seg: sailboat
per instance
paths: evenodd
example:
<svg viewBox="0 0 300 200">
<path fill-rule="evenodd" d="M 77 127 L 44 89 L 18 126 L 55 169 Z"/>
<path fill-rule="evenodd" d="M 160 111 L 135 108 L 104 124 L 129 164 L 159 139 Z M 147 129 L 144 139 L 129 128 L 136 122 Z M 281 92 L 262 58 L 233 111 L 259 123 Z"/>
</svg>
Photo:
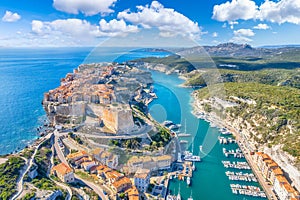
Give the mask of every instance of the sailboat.
<svg viewBox="0 0 300 200">
<path fill-rule="evenodd" d="M 179 188 L 177 198 L 176 196 L 176 200 L 181 200 L 180 189 L 180 185 L 179 183 Z"/>
<path fill-rule="evenodd" d="M 197 162 L 201 161 L 201 160 L 200 156 L 197 156 L 193 155 L 194 143 L 194 139 L 192 142 L 192 148 L 191 152 L 189 151 L 185 151 L 185 153 L 184 160 L 186 161 Z"/>
<path fill-rule="evenodd" d="M 192 191 L 191 189 L 191 194 L 189 198 L 187 199 L 189 200 L 193 200 L 192 195 Z"/>
<path fill-rule="evenodd" d="M 178 133 L 178 136 L 181 137 L 188 137 L 192 135 L 190 134 L 188 134 L 186 130 L 187 127 L 186 122 L 186 118 L 185 121 L 184 132 L 182 133 Z"/>
</svg>

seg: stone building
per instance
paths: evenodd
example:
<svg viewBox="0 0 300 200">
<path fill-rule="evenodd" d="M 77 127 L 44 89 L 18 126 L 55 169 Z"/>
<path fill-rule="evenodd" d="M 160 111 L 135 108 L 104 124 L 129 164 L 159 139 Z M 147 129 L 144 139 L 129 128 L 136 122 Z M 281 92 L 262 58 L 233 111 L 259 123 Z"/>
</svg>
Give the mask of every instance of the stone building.
<svg viewBox="0 0 300 200">
<path fill-rule="evenodd" d="M 132 130 L 134 127 L 134 123 L 133 118 L 132 111 L 129 105 L 123 104 L 112 104 L 105 107 L 103 113 L 103 121 L 104 125 L 114 133 L 119 133 L 123 131 L 124 132 Z"/>
<path fill-rule="evenodd" d="M 67 165 L 63 163 L 61 163 L 53 167 L 51 171 L 52 171 L 52 173 L 58 177 L 61 181 L 66 183 L 70 183 L 74 182 L 75 178 L 74 179 L 74 174 L 72 168 L 71 168 Z"/>
</svg>

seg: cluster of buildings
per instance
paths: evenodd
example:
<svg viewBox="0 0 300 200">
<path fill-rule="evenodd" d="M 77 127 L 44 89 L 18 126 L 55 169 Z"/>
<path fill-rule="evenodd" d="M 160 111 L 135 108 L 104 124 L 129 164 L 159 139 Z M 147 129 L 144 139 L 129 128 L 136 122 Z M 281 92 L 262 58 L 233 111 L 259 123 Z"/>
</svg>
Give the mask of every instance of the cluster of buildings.
<svg viewBox="0 0 300 200">
<path fill-rule="evenodd" d="M 163 155 L 161 156 L 139 156 L 141 157 L 135 156 L 131 157 L 127 162 L 127 164 L 123 167 L 123 171 L 128 174 L 130 174 L 134 173 L 140 169 L 147 169 L 151 171 L 163 170 L 170 169 L 172 163 L 172 159 L 173 159 L 171 155 Z"/>
<path fill-rule="evenodd" d="M 84 170 L 89 171 L 91 167 L 93 167 L 99 165 L 105 165 L 109 167 L 109 168 L 116 169 L 118 165 L 118 156 L 109 152 L 104 149 L 100 148 L 98 148 L 94 150 L 89 154 L 85 151 L 80 151 L 67 155 L 66 159 L 76 168 L 83 168 Z"/>
<path fill-rule="evenodd" d="M 94 68 L 87 68 L 83 69 L 79 68 L 74 70 L 73 73 L 68 73 L 65 78 L 61 78 L 61 84 L 59 87 L 44 94 L 44 101 L 48 101 L 62 103 L 69 103 L 81 101 L 84 101 L 88 103 L 102 103 L 107 104 L 112 102 L 116 99 L 114 95 L 113 85 L 109 84 L 105 84 L 107 80 L 115 71 L 113 66 L 103 66 L 96 69 Z"/>
<path fill-rule="evenodd" d="M 134 168 L 130 169 L 131 174 L 126 175 L 117 171 L 116 168 L 118 164 L 118 156 L 111 153 L 100 148 L 94 150 L 89 154 L 84 151 L 80 151 L 67 155 L 66 160 L 75 168 L 81 168 L 91 174 L 94 174 L 108 186 L 116 195 L 121 193 L 121 192 L 125 193 L 130 200 L 138 200 L 141 194 L 147 192 L 148 187 L 150 183 L 151 173 L 154 170 L 162 169 L 166 169 L 170 167 L 172 157 L 167 155 L 155 157 L 133 157 L 128 161 L 127 165 Z M 51 172 L 59 178 L 63 182 L 67 183 L 71 183 L 75 181 L 74 174 L 74 170 L 70 167 L 64 163 L 60 163 L 52 168 Z"/>
<path fill-rule="evenodd" d="M 61 83 L 59 87 L 44 94 L 43 105 L 50 121 L 55 125 L 63 124 L 64 125 L 70 124 L 71 125 L 81 124 L 84 122 L 88 125 L 99 127 L 104 126 L 112 133 L 119 133 L 125 130 L 132 130 L 134 127 L 134 123 L 131 109 L 128 103 L 128 101 L 120 102 L 123 98 L 121 94 L 117 95 L 116 93 L 122 93 L 116 83 L 123 80 L 122 78 L 126 73 L 130 74 L 130 70 L 126 69 L 126 67 L 121 67 L 117 65 L 112 65 L 94 64 L 92 65 L 81 65 L 71 73 L 68 73 L 65 78 L 61 79 Z M 123 89 L 126 92 L 130 90 L 125 85 Z M 130 81 L 126 81 L 124 82 L 130 85 Z M 133 81 L 136 85 L 136 80 L 132 80 Z M 128 78 L 125 80 L 131 80 Z"/>
<path fill-rule="evenodd" d="M 254 160 L 256 163 L 264 178 L 270 182 L 273 186 L 273 189 L 276 194 L 280 200 L 299 200 L 300 198 L 300 193 L 294 189 L 287 179 L 284 175 L 284 173 L 282 170 L 275 161 L 272 160 L 270 156 L 262 152 L 256 152 L 254 155 Z"/>
</svg>

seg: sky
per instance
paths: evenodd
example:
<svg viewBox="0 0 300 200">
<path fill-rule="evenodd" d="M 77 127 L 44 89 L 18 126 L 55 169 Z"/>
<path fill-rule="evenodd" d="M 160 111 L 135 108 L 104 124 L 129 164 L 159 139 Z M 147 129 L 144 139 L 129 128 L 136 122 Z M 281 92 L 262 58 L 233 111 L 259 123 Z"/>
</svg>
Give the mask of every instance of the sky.
<svg viewBox="0 0 300 200">
<path fill-rule="evenodd" d="M 156 31 L 159 36 L 165 38 L 175 38 L 179 36 L 188 38 L 200 45 L 215 45 L 228 42 L 245 43 L 255 46 L 296 44 L 300 44 L 300 0 L 184 0 L 161 0 L 155 1 L 145 0 L 23 0 L 0 0 L 0 47 L 44 47 L 95 46 L 111 37 L 124 37 L 129 34 L 139 33 L 146 29 Z"/>
</svg>

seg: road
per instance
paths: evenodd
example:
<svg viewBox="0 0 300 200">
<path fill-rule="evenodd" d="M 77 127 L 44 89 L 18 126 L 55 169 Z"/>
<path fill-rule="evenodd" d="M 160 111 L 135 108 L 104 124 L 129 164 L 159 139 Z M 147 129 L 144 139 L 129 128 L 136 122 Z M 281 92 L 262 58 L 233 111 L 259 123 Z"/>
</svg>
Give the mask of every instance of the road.
<svg viewBox="0 0 300 200">
<path fill-rule="evenodd" d="M 34 162 L 34 158 L 40 146 L 48 139 L 52 136 L 52 134 L 48 134 L 48 135 L 44 137 L 40 143 L 36 146 L 33 154 L 29 160 L 28 161 L 27 167 L 26 168 L 24 172 L 23 170 L 23 173 L 19 178 L 17 182 L 17 191 L 18 191 L 12 198 L 12 200 L 14 200 L 22 193 L 23 189 L 23 183 L 24 177 L 30 169 Z"/>
<path fill-rule="evenodd" d="M 100 187 L 93 183 L 84 179 L 83 179 L 77 175 L 75 173 L 75 177 L 78 181 L 79 180 L 88 186 L 95 192 L 99 195 L 102 200 L 108 200 L 108 198 L 105 194 L 104 196 L 103 190 Z"/>
<path fill-rule="evenodd" d="M 56 184 L 61 187 L 66 189 L 68 193 L 68 194 L 66 198 L 67 200 L 71 200 L 72 196 L 72 191 L 70 187 L 54 180 L 50 177 L 50 171 L 48 171 L 48 178 L 52 180 Z M 51 157 L 50 161 L 51 160 L 49 169 L 51 169 L 54 165 L 54 152 L 55 146 L 53 145 L 53 141 L 54 139 L 54 143 L 55 145 L 55 133 L 54 136 L 53 140 L 51 141 L 52 145 L 52 149 L 51 147 L 52 153 Z"/>
<path fill-rule="evenodd" d="M 146 126 L 148 127 L 143 128 L 143 133 L 136 134 L 134 135 L 111 135 L 107 136 L 101 135 L 94 133 L 96 134 L 87 134 L 79 132 L 74 133 L 79 136 L 83 136 L 87 138 L 98 138 L 115 139 L 129 139 L 139 137 L 137 138 L 141 138 L 145 137 L 144 138 L 148 137 L 148 132 L 153 128 L 150 126 Z"/>
<path fill-rule="evenodd" d="M 102 189 L 98 186 L 93 183 L 88 181 L 81 178 L 77 175 L 75 173 L 75 178 L 80 181 L 87 185 L 88 186 L 95 191 L 98 195 L 99 196 L 104 200 L 108 199 L 104 194 Z M 59 136 L 59 132 L 55 130 L 54 133 L 54 145 L 57 155 L 61 162 L 66 163 L 64 164 L 68 165 L 68 163 L 63 153 L 59 147 L 57 140 Z"/>
</svg>

